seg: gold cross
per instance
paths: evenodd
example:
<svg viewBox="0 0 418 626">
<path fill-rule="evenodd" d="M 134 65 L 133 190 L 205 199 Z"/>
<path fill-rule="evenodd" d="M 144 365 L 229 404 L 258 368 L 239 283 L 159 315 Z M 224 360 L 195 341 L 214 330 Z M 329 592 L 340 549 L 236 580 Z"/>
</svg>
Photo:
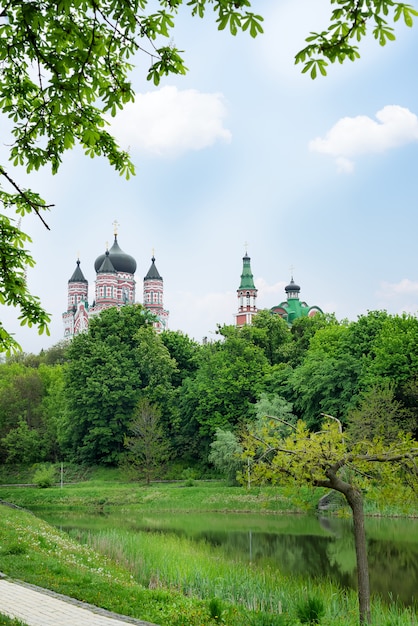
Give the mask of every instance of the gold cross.
<svg viewBox="0 0 418 626">
<path fill-rule="evenodd" d="M 113 224 L 114 228 L 114 235 L 116 236 L 118 233 L 118 228 L 119 224 L 117 220 L 114 220 L 112 224 Z"/>
</svg>

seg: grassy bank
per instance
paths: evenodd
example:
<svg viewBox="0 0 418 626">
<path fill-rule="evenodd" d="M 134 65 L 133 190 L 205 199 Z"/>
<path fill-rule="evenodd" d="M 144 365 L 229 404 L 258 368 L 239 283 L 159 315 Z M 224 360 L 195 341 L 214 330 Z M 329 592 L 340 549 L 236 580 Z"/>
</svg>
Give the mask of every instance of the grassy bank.
<svg viewBox="0 0 418 626">
<path fill-rule="evenodd" d="M 343 592 L 326 581 L 307 584 L 294 579 L 282 577 L 275 572 L 255 567 L 244 568 L 232 560 L 226 560 L 215 550 L 204 543 L 196 544 L 183 538 L 171 536 L 163 537 L 159 533 L 133 538 L 115 530 L 95 536 L 78 537 L 91 545 L 84 545 L 53 528 L 27 512 L 2 506 L 0 510 L 0 555 L 3 571 L 12 578 L 23 580 L 62 593 L 116 612 L 139 618 L 164 626 L 210 626 L 218 623 L 233 626 L 294 626 L 305 622 L 303 616 L 312 615 L 312 611 L 323 609 L 319 622 L 325 626 L 354 626 L 357 622 L 357 601 L 354 593 Z M 373 626 L 404 626 L 416 623 L 411 612 L 394 607 L 387 609 L 375 601 L 373 605 Z"/>
<path fill-rule="evenodd" d="M 160 511 L 173 512 L 225 512 L 282 513 L 315 512 L 320 498 L 326 492 L 322 489 L 305 487 L 301 488 L 253 487 L 249 490 L 243 487 L 227 487 L 222 481 L 182 481 L 167 483 L 157 483 L 147 486 L 121 480 L 114 481 L 99 479 L 93 475 L 91 479 L 46 489 L 39 489 L 33 486 L 16 486 L 0 485 L 0 499 L 12 502 L 26 508 L 41 507 L 82 507 L 102 509 L 115 506 L 129 506 L 138 505 L 145 511 L 156 512 Z M 369 490 L 365 497 L 365 515 L 398 516 L 411 516 L 416 517 L 418 508 L 418 497 L 407 490 L 398 488 L 393 494 L 379 489 Z M 350 510 L 341 498 L 337 498 L 338 505 L 333 514 L 351 516 Z"/>
</svg>

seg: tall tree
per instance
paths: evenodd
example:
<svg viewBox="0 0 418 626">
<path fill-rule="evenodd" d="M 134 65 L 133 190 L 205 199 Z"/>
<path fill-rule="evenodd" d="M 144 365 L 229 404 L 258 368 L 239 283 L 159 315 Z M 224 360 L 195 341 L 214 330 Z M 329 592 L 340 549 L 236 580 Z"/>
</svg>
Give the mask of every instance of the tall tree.
<svg viewBox="0 0 418 626">
<path fill-rule="evenodd" d="M 197 361 L 197 357 L 201 346 L 196 341 L 191 339 L 186 335 L 179 331 L 165 330 L 160 336 L 163 343 L 167 349 L 170 355 L 177 365 L 177 371 L 173 377 L 173 384 L 175 387 L 179 386 L 185 377 L 195 372 L 198 366 Z"/>
<path fill-rule="evenodd" d="M 237 424 L 248 419 L 251 407 L 264 389 L 265 379 L 270 367 L 262 349 L 236 335 L 226 337 L 225 342 L 217 342 L 203 346 L 198 358 L 198 369 L 193 377 L 186 378 L 181 388 L 180 401 L 183 434 L 191 446 L 197 445 L 196 453 L 202 458 L 207 459 L 209 445 L 217 428 L 228 430 L 234 429 Z"/>
<path fill-rule="evenodd" d="M 359 375 L 361 370 L 361 362 L 351 353 L 349 337 L 349 326 L 345 323 L 336 325 L 333 324 L 317 331 L 310 341 L 310 346 L 302 362 L 290 375 L 288 381 L 288 399 L 293 403 L 295 411 L 310 427 L 319 426 L 318 417 L 321 412 L 331 412 L 343 420 L 348 409 L 355 406 Z"/>
<path fill-rule="evenodd" d="M 65 370 L 65 385 L 67 408 L 62 434 L 62 443 L 71 457 L 77 460 L 92 463 L 116 464 L 123 449 L 124 437 L 135 406 L 138 401 L 143 384 L 141 377 L 141 359 L 136 336 L 139 330 L 152 322 L 152 317 L 140 304 L 105 310 L 97 317 L 92 320 L 87 333 L 74 337 L 68 352 L 69 361 Z"/>
<path fill-rule="evenodd" d="M 262 349 L 270 364 L 273 365 L 283 362 L 287 359 L 288 346 L 291 340 L 288 324 L 279 315 L 273 314 L 268 310 L 260 310 L 254 318 L 252 324 L 241 328 L 231 327 L 224 327 L 224 330 L 220 329 L 220 333 L 225 335 L 235 332 L 239 336 L 247 340 Z"/>
</svg>

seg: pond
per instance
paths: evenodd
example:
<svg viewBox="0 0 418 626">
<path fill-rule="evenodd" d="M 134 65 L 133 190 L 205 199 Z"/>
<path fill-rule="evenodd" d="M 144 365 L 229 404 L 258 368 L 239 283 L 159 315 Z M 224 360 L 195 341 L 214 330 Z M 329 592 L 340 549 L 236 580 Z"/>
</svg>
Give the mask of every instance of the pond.
<svg viewBox="0 0 418 626">
<path fill-rule="evenodd" d="M 351 521 L 329 517 L 323 518 L 301 515 L 264 515 L 208 513 L 202 514 L 181 514 L 163 513 L 143 515 L 138 508 L 132 507 L 109 512 L 90 514 L 78 511 L 37 510 L 35 514 L 65 531 L 76 529 L 95 531 L 113 527 L 122 528 L 136 532 L 154 532 L 173 533 L 184 536 L 193 541 L 204 541 L 223 550 L 225 557 L 261 567 L 268 566 L 287 574 L 305 577 L 327 577 L 344 588 L 356 588 L 356 576 L 355 553 Z M 417 605 L 418 593 L 418 520 L 373 518 L 366 521 L 371 591 L 391 603 L 396 600 L 404 606 Z"/>
</svg>

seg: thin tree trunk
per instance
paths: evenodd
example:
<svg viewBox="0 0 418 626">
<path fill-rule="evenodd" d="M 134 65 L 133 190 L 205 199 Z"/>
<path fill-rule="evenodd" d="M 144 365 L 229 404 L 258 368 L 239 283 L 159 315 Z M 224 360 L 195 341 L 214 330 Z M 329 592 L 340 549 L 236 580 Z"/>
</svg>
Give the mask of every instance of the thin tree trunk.
<svg viewBox="0 0 418 626">
<path fill-rule="evenodd" d="M 357 570 L 359 611 L 359 621 L 361 625 L 369 624 L 371 620 L 370 599 L 370 591 L 367 548 L 364 520 L 363 498 L 360 490 L 342 480 L 332 471 L 328 470 L 327 475 L 329 479 L 329 486 L 344 495 L 352 510 L 353 520 Z"/>
<path fill-rule="evenodd" d="M 358 590 L 360 624 L 367 624 L 371 621 L 370 602 L 370 592 L 368 562 L 367 549 L 364 519 L 363 501 L 361 492 L 351 486 L 345 496 L 352 510 L 353 516 L 354 533 L 357 568 Z"/>
</svg>

